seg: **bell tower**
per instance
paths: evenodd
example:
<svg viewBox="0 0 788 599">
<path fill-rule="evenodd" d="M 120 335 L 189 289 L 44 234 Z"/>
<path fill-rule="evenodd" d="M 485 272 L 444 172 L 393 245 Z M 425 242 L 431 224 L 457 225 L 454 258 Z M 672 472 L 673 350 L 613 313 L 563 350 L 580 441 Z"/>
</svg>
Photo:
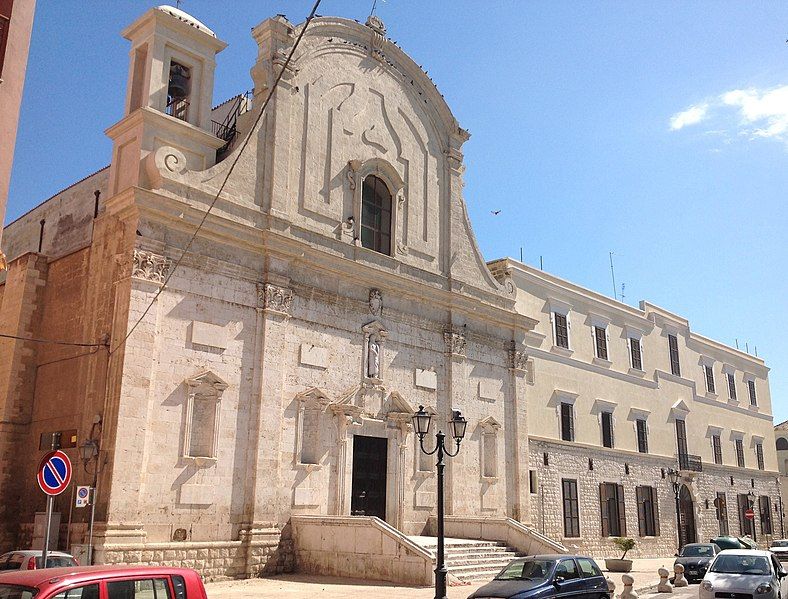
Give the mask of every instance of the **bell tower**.
<svg viewBox="0 0 788 599">
<path fill-rule="evenodd" d="M 164 5 L 149 10 L 121 33 L 131 42 L 130 61 L 124 117 L 105 132 L 114 142 L 109 187 L 111 196 L 132 186 L 147 186 L 141 162 L 148 154 L 163 146 L 174 146 L 184 154 L 189 170 L 203 170 L 215 164 L 216 152 L 225 142 L 214 135 L 211 129 L 211 116 L 215 61 L 215 55 L 227 46 L 211 30 L 198 20 L 177 8 Z"/>
</svg>

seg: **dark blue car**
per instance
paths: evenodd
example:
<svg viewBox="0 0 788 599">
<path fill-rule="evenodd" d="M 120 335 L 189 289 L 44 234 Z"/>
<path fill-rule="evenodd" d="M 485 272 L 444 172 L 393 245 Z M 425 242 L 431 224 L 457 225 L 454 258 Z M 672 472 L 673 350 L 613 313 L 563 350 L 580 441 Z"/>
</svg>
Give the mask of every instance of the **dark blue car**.
<svg viewBox="0 0 788 599">
<path fill-rule="evenodd" d="M 611 599 L 607 582 L 601 571 L 593 559 L 581 556 L 553 555 L 537 555 L 513 560 L 490 582 L 471 594 L 467 599 L 535 599 L 558 598 Z"/>
</svg>

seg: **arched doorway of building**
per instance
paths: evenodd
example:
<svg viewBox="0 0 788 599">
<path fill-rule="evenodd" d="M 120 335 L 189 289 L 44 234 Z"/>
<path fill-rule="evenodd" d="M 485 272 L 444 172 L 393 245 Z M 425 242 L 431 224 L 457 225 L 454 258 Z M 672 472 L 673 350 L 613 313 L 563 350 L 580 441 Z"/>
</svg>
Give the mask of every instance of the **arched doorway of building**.
<svg viewBox="0 0 788 599">
<path fill-rule="evenodd" d="M 680 542 L 682 547 L 687 544 L 697 542 L 697 537 L 694 508 L 694 505 L 691 494 L 687 486 L 682 484 L 679 495 Z"/>
</svg>

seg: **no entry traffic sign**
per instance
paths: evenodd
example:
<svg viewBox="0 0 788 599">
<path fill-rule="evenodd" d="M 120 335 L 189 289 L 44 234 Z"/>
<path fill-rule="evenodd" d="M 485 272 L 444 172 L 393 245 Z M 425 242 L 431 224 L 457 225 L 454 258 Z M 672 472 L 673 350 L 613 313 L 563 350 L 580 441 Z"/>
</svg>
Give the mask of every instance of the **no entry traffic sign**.
<svg viewBox="0 0 788 599">
<path fill-rule="evenodd" d="M 58 495 L 64 491 L 68 486 L 71 480 L 72 472 L 72 465 L 67 455 L 59 450 L 55 450 L 46 454 L 39 464 L 37 478 L 39 486 L 46 495 L 53 496 Z"/>
<path fill-rule="evenodd" d="M 753 520 L 755 515 L 753 509 L 747 509 L 744 513 L 745 518 L 749 520 Z"/>
</svg>

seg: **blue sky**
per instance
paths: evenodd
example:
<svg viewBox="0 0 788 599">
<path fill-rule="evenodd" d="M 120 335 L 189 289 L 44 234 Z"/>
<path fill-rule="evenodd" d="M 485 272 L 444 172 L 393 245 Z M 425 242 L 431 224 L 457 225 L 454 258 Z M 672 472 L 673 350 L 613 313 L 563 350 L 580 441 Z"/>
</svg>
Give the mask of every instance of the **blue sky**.
<svg viewBox="0 0 788 599">
<path fill-rule="evenodd" d="M 781 2 L 534 2 L 378 0 L 377 14 L 385 21 L 390 36 L 427 70 L 472 138 L 466 145 L 465 195 L 476 234 L 487 260 L 508 255 L 538 266 L 541 255 L 547 271 L 612 296 L 608 253 L 613 250 L 618 284 L 625 283 L 625 301 L 634 305 L 644 298 L 688 318 L 693 331 L 756 351 L 768 361 L 776 422 L 788 418 L 788 305 L 786 192 L 788 185 L 788 4 Z M 61 188 L 109 163 L 111 145 L 102 132 L 122 116 L 129 46 L 118 32 L 154 3 L 62 0 L 38 2 L 7 215 L 9 222 Z M 256 54 L 249 28 L 271 15 L 282 12 L 298 23 L 308 14 L 312 1 L 186 0 L 181 7 L 206 23 L 230 46 L 218 56 L 215 103 L 251 87 L 249 72 Z M 372 2 L 324 0 L 318 12 L 365 20 Z"/>
</svg>

